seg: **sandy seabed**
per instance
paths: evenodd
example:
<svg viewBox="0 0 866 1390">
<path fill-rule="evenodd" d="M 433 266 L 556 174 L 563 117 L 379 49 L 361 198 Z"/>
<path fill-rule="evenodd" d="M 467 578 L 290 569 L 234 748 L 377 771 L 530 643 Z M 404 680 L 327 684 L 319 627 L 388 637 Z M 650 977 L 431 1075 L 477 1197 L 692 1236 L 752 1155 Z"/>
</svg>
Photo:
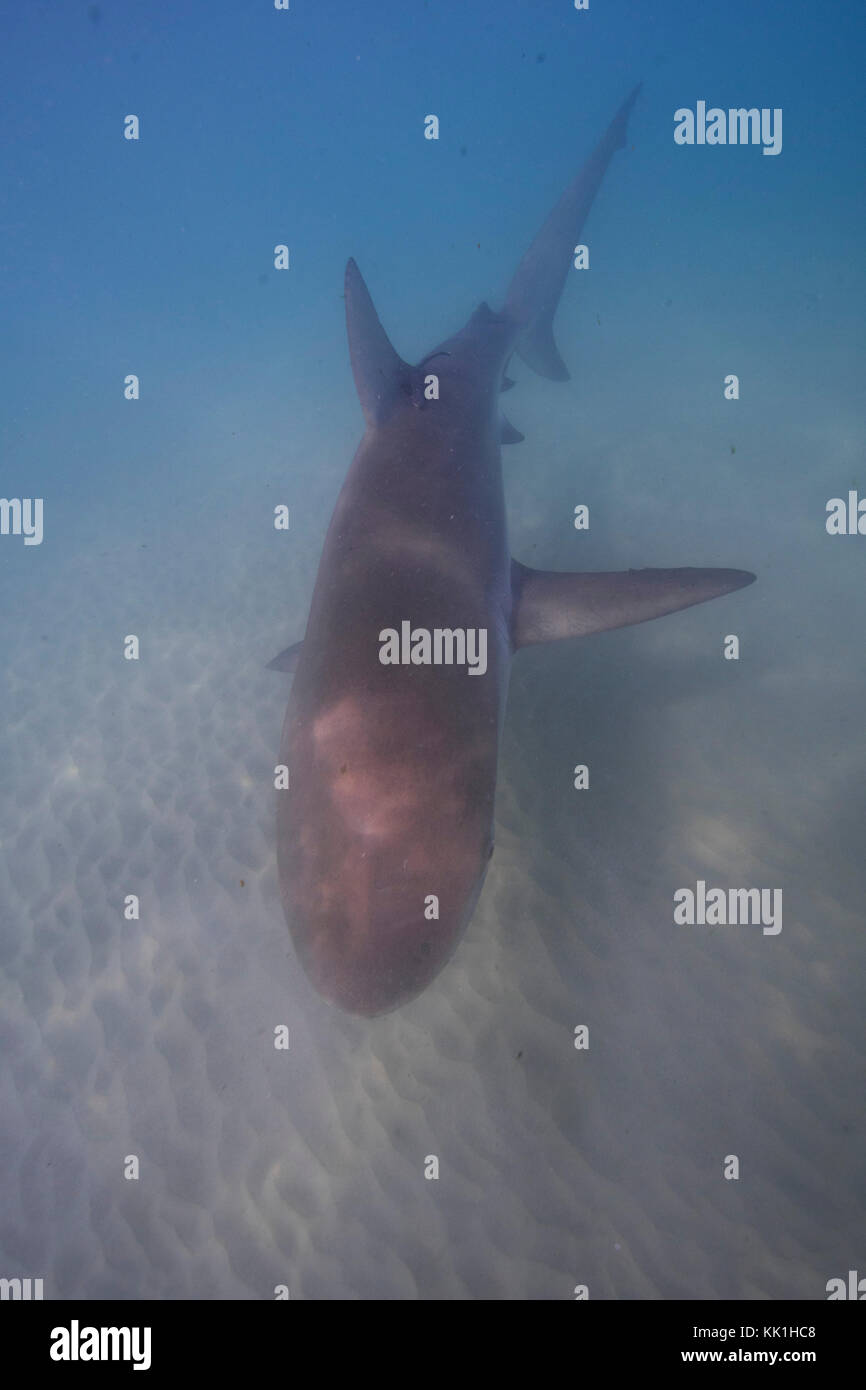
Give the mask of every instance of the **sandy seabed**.
<svg viewBox="0 0 866 1390">
<path fill-rule="evenodd" d="M 166 532 L 160 541 L 84 544 L 59 558 L 20 552 L 7 563 L 2 692 L 0 1175 L 0 1275 L 44 1278 L 46 1298 L 268 1298 L 284 1283 L 294 1298 L 567 1299 L 584 1283 L 593 1298 L 817 1298 L 862 1255 L 863 871 L 848 806 L 862 806 L 862 748 L 852 752 L 859 673 L 849 661 L 802 663 L 802 634 L 766 654 L 786 592 L 771 576 L 758 609 L 696 610 L 665 623 L 517 657 L 500 772 L 496 852 L 476 916 L 450 965 L 418 1001 L 373 1022 L 343 1016 L 313 994 L 295 961 L 276 890 L 273 775 L 287 688 L 264 664 L 302 632 L 320 536 L 289 550 Z M 745 926 L 714 930 L 673 926 L 673 892 L 702 878 L 722 886 L 783 887 L 785 928 L 777 938 Z M 719 670 L 719 639 L 733 624 L 765 652 L 759 669 Z M 591 792 L 572 790 L 571 766 L 591 764 Z M 125 633 L 141 637 L 141 661 L 122 660 Z M 140 920 L 124 921 L 124 897 L 140 896 Z M 740 1157 L 740 1181 L 722 1178 L 727 1154 Z M 573 1047 L 577 1024 L 590 1026 L 590 1050 Z M 290 1050 L 274 1050 L 274 1028 L 290 1028 Z M 139 1157 L 140 1179 L 124 1180 L 124 1159 Z M 424 1179 L 426 1156 L 439 1157 L 439 1181 Z M 820 606 L 803 624 L 820 644 Z"/>
</svg>

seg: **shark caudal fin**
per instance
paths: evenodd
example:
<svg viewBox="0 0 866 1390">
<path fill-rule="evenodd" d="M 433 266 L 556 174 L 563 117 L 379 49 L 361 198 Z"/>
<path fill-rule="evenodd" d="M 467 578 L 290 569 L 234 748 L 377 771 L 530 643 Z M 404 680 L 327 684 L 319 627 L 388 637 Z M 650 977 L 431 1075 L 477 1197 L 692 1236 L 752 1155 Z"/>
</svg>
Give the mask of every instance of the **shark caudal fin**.
<svg viewBox="0 0 866 1390">
<path fill-rule="evenodd" d="M 394 350 L 380 321 L 367 287 L 354 259 L 349 258 L 345 274 L 345 293 L 347 330 L 351 363 L 359 399 L 368 424 L 379 424 L 388 413 L 398 394 L 412 394 L 411 368 Z"/>
<path fill-rule="evenodd" d="M 503 313 L 523 327 L 515 352 L 539 375 L 555 380 L 568 380 L 569 373 L 556 347 L 553 335 L 553 320 L 575 246 L 579 241 L 584 222 L 613 154 L 625 145 L 628 119 L 640 89 L 639 84 L 622 105 L 591 156 L 550 214 L 521 261 L 509 287 Z"/>
<path fill-rule="evenodd" d="M 560 573 L 534 570 L 512 560 L 513 617 L 512 638 L 515 649 L 537 643 L 559 640 L 641 623 L 735 591 L 752 583 L 756 575 L 743 570 L 703 568 L 652 569 L 611 572 Z"/>
</svg>

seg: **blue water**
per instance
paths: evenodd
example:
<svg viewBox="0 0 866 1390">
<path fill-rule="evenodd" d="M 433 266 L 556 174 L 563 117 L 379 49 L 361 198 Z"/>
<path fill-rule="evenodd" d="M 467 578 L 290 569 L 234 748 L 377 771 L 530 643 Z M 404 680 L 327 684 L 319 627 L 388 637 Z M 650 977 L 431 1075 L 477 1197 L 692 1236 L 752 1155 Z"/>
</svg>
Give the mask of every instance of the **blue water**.
<svg viewBox="0 0 866 1390">
<path fill-rule="evenodd" d="M 863 1262 L 863 893 L 863 537 L 826 535 L 825 502 L 864 488 L 862 77 L 866 15 L 853 5 L 638 3 L 397 3 L 200 3 L 23 5 L 2 18 L 0 494 L 44 498 L 44 543 L 2 535 L 0 893 L 3 1047 L 0 1063 L 0 1277 L 45 1277 L 46 1297 L 267 1298 L 284 1282 L 294 1297 L 567 1298 L 584 1282 L 593 1298 L 824 1298 L 826 1281 Z M 498 306 L 519 256 L 633 84 L 644 81 L 626 148 L 612 163 L 586 229 L 592 268 L 568 278 L 555 330 L 572 381 L 542 382 L 517 363 L 506 410 L 527 441 L 504 453 L 512 548 L 525 563 L 562 569 L 717 564 L 756 571 L 753 589 L 654 625 L 522 654 L 516 662 L 500 770 L 496 858 L 469 933 L 448 969 L 415 1004 L 373 1024 L 336 1015 L 299 978 L 275 888 L 272 778 L 286 688 L 264 665 L 302 631 L 325 527 L 362 426 L 345 344 L 342 268 L 355 256 L 397 351 L 413 361 L 458 328 L 482 297 Z M 699 880 L 785 890 L 784 931 L 673 927 L 672 893 Z M 696 104 L 783 109 L 783 148 L 676 146 L 673 112 Z M 588 761 L 592 791 L 574 793 L 570 770 Z M 127 633 L 142 638 L 141 663 L 121 659 Z M 274 533 L 272 507 L 290 506 L 291 531 Z M 138 1182 L 123 1179 L 122 1157 L 142 1155 Z M 126 894 L 141 895 L 140 921 L 122 919 Z M 591 506 L 587 534 L 570 524 L 578 502 Z M 740 637 L 739 663 L 721 659 L 726 635 Z M 589 1053 L 571 1046 L 578 1023 L 590 1024 Z M 286 1023 L 293 1046 L 274 1052 L 273 1027 Z M 126 374 L 139 375 L 141 400 L 123 400 Z M 721 1177 L 727 1154 L 740 1156 L 740 1180 Z M 740 400 L 723 399 L 726 374 L 740 376 Z M 440 1156 L 439 1183 L 423 1179 L 428 1153 Z M 291 269 L 274 270 L 276 244 L 290 246 Z M 140 117 L 140 140 L 122 138 L 127 114 Z M 439 141 L 422 137 L 429 113 L 440 117 Z"/>
</svg>

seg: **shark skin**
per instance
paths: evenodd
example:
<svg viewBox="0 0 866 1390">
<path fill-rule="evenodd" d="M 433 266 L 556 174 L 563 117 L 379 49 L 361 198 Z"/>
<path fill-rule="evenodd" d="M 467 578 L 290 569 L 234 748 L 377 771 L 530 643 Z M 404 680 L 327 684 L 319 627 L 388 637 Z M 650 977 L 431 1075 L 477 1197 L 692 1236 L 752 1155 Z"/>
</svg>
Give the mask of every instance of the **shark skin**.
<svg viewBox="0 0 866 1390">
<path fill-rule="evenodd" d="M 374 1017 L 417 997 L 449 961 L 477 903 L 493 848 L 493 816 L 498 754 L 512 657 L 519 647 L 645 621 L 730 592 L 754 580 L 749 572 L 726 569 L 639 570 L 604 574 L 552 574 L 528 569 L 509 556 L 500 443 L 520 436 L 503 421 L 498 397 L 511 384 L 505 368 L 515 352 L 540 374 L 562 381 L 568 374 L 553 341 L 552 323 L 575 243 L 612 155 L 622 147 L 637 88 L 625 102 L 584 167 L 552 212 L 518 267 L 500 314 L 482 303 L 462 330 L 413 367 L 401 360 L 385 334 L 358 268 L 348 261 L 345 290 L 350 357 L 367 425 L 327 531 L 304 639 L 271 663 L 295 675 L 282 733 L 280 761 L 289 768 L 290 786 L 278 794 L 278 868 L 282 900 L 298 957 L 315 990 L 347 1012 Z M 485 630 L 487 637 L 486 669 L 472 674 L 466 664 L 382 664 L 382 634 L 408 620 L 413 629 Z M 427 401 L 423 386 L 430 373 L 439 378 L 439 399 Z"/>
</svg>

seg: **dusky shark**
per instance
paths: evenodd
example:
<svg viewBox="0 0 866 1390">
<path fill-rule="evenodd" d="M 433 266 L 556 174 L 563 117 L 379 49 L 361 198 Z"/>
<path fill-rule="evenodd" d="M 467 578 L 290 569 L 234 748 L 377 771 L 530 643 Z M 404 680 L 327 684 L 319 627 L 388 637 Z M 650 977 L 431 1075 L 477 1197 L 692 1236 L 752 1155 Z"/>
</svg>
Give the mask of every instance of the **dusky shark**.
<svg viewBox="0 0 866 1390">
<path fill-rule="evenodd" d="M 553 317 L 583 224 L 612 156 L 623 145 L 638 87 L 623 104 L 580 173 L 556 205 L 517 268 L 500 313 L 481 303 L 462 330 L 412 367 L 392 348 L 355 261 L 346 265 L 345 296 L 350 358 L 367 427 L 337 501 L 321 557 L 304 639 L 270 664 L 295 675 L 282 733 L 280 760 L 289 770 L 289 786 L 278 794 L 278 868 L 282 899 L 298 956 L 315 989 L 346 1011 L 371 1017 L 405 1004 L 428 985 L 451 957 L 476 905 L 493 849 L 493 820 L 498 751 L 512 657 L 523 647 L 640 623 L 731 592 L 753 582 L 753 574 L 734 569 L 650 569 L 600 573 L 553 573 L 531 569 L 509 557 L 500 445 L 523 438 L 502 417 L 499 394 L 513 385 L 505 371 L 514 352 L 540 376 L 565 381 L 569 375 L 553 340 Z M 486 669 L 459 664 L 459 635 L 486 633 Z M 440 664 L 430 664 L 430 635 L 444 632 L 451 645 Z M 383 663 L 383 642 L 400 633 L 406 638 L 396 664 Z M 438 378 L 438 399 L 428 399 L 429 377 Z"/>
</svg>

